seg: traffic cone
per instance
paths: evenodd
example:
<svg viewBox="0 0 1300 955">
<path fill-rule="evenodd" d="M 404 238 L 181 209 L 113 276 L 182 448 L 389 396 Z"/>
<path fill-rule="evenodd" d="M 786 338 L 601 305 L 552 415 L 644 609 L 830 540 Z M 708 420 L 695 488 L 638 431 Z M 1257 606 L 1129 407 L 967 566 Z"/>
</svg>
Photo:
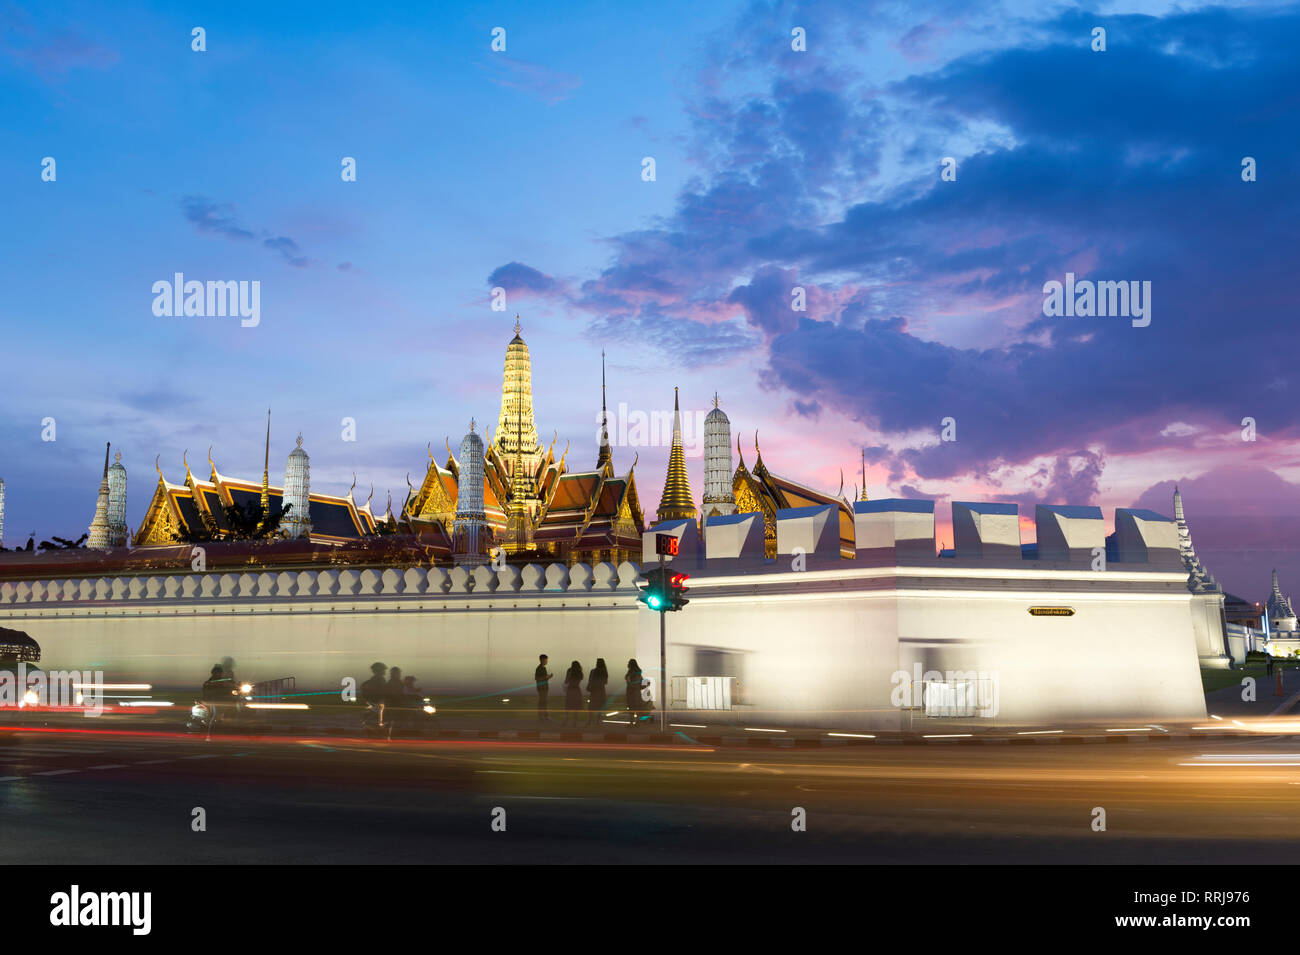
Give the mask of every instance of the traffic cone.
<svg viewBox="0 0 1300 955">
<path fill-rule="evenodd" d="M 1279 666 L 1275 671 L 1276 675 L 1275 692 L 1274 696 L 1280 696 L 1284 695 L 1283 690 L 1283 669 Z"/>
</svg>

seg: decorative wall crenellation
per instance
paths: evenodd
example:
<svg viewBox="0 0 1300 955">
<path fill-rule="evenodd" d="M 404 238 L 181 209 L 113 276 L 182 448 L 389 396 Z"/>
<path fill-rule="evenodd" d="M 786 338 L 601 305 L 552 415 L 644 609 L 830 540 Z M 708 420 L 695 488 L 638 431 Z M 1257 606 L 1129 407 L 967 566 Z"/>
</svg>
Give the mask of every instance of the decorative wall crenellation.
<svg viewBox="0 0 1300 955">
<path fill-rule="evenodd" d="M 435 594 L 534 592 L 634 592 L 640 571 L 638 565 L 627 561 L 617 566 L 604 562 L 596 564 L 506 566 L 498 570 L 488 566 L 442 568 L 310 570 L 298 572 L 214 573 L 162 576 L 133 576 L 0 582 L 0 606 L 173 599 L 296 598 L 355 596 L 360 597 Z"/>
</svg>

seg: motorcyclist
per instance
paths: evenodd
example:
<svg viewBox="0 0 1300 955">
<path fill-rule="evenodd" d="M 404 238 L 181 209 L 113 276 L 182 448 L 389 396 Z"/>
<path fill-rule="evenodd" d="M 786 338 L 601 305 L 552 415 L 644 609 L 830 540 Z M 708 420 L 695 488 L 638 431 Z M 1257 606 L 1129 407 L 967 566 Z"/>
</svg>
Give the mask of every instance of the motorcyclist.
<svg viewBox="0 0 1300 955">
<path fill-rule="evenodd" d="M 214 665 L 211 670 L 209 678 L 202 684 L 201 697 L 203 702 L 207 704 L 209 709 L 209 727 L 215 722 L 218 706 L 226 705 L 231 703 L 235 689 L 232 678 L 226 675 L 221 665 Z"/>
<path fill-rule="evenodd" d="M 385 697 L 387 693 L 387 684 L 385 677 L 388 670 L 387 666 L 381 662 L 376 662 L 371 665 L 372 678 L 361 684 L 360 691 L 361 701 L 374 709 L 378 715 L 378 723 L 380 727 L 384 726 L 384 717 Z"/>
</svg>

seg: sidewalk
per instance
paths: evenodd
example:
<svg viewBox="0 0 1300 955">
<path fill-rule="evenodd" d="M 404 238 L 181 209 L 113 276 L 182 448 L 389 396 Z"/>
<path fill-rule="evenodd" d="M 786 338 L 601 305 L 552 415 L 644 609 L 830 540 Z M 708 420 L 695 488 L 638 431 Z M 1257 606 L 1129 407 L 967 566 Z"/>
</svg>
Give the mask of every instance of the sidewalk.
<svg viewBox="0 0 1300 955">
<path fill-rule="evenodd" d="M 1276 695 L 1276 673 L 1272 676 L 1256 676 L 1255 701 L 1246 701 L 1241 698 L 1245 688 L 1239 684 L 1206 693 L 1207 713 L 1230 719 L 1234 718 L 1279 716 L 1291 713 L 1300 699 L 1300 668 L 1288 667 L 1283 670 L 1283 695 Z"/>
</svg>

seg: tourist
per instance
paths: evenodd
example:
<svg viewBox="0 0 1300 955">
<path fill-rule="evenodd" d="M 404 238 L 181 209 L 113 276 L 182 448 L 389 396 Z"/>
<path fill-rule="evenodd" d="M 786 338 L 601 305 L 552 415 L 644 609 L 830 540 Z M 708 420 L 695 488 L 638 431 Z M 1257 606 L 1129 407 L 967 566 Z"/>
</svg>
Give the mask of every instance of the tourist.
<svg viewBox="0 0 1300 955">
<path fill-rule="evenodd" d="M 630 717 L 633 724 L 637 721 L 637 714 L 642 706 L 642 688 L 643 676 L 642 671 L 634 657 L 628 661 L 625 677 L 626 689 L 626 702 Z"/>
<path fill-rule="evenodd" d="M 584 673 L 579 661 L 573 660 L 566 673 L 564 681 L 565 695 L 565 716 L 563 724 L 567 726 L 572 718 L 574 726 L 579 725 L 583 708 L 582 681 L 584 677 Z"/>
<path fill-rule="evenodd" d="M 609 676 L 604 658 L 598 658 L 595 666 L 589 674 L 587 689 L 590 695 L 588 720 L 589 724 L 603 718 L 603 713 L 607 698 L 607 687 Z"/>
<path fill-rule="evenodd" d="M 539 654 L 539 666 L 535 670 L 534 676 L 537 692 L 537 711 L 539 721 L 549 722 L 548 707 L 549 683 L 552 675 L 547 669 L 548 655 Z"/>
</svg>

